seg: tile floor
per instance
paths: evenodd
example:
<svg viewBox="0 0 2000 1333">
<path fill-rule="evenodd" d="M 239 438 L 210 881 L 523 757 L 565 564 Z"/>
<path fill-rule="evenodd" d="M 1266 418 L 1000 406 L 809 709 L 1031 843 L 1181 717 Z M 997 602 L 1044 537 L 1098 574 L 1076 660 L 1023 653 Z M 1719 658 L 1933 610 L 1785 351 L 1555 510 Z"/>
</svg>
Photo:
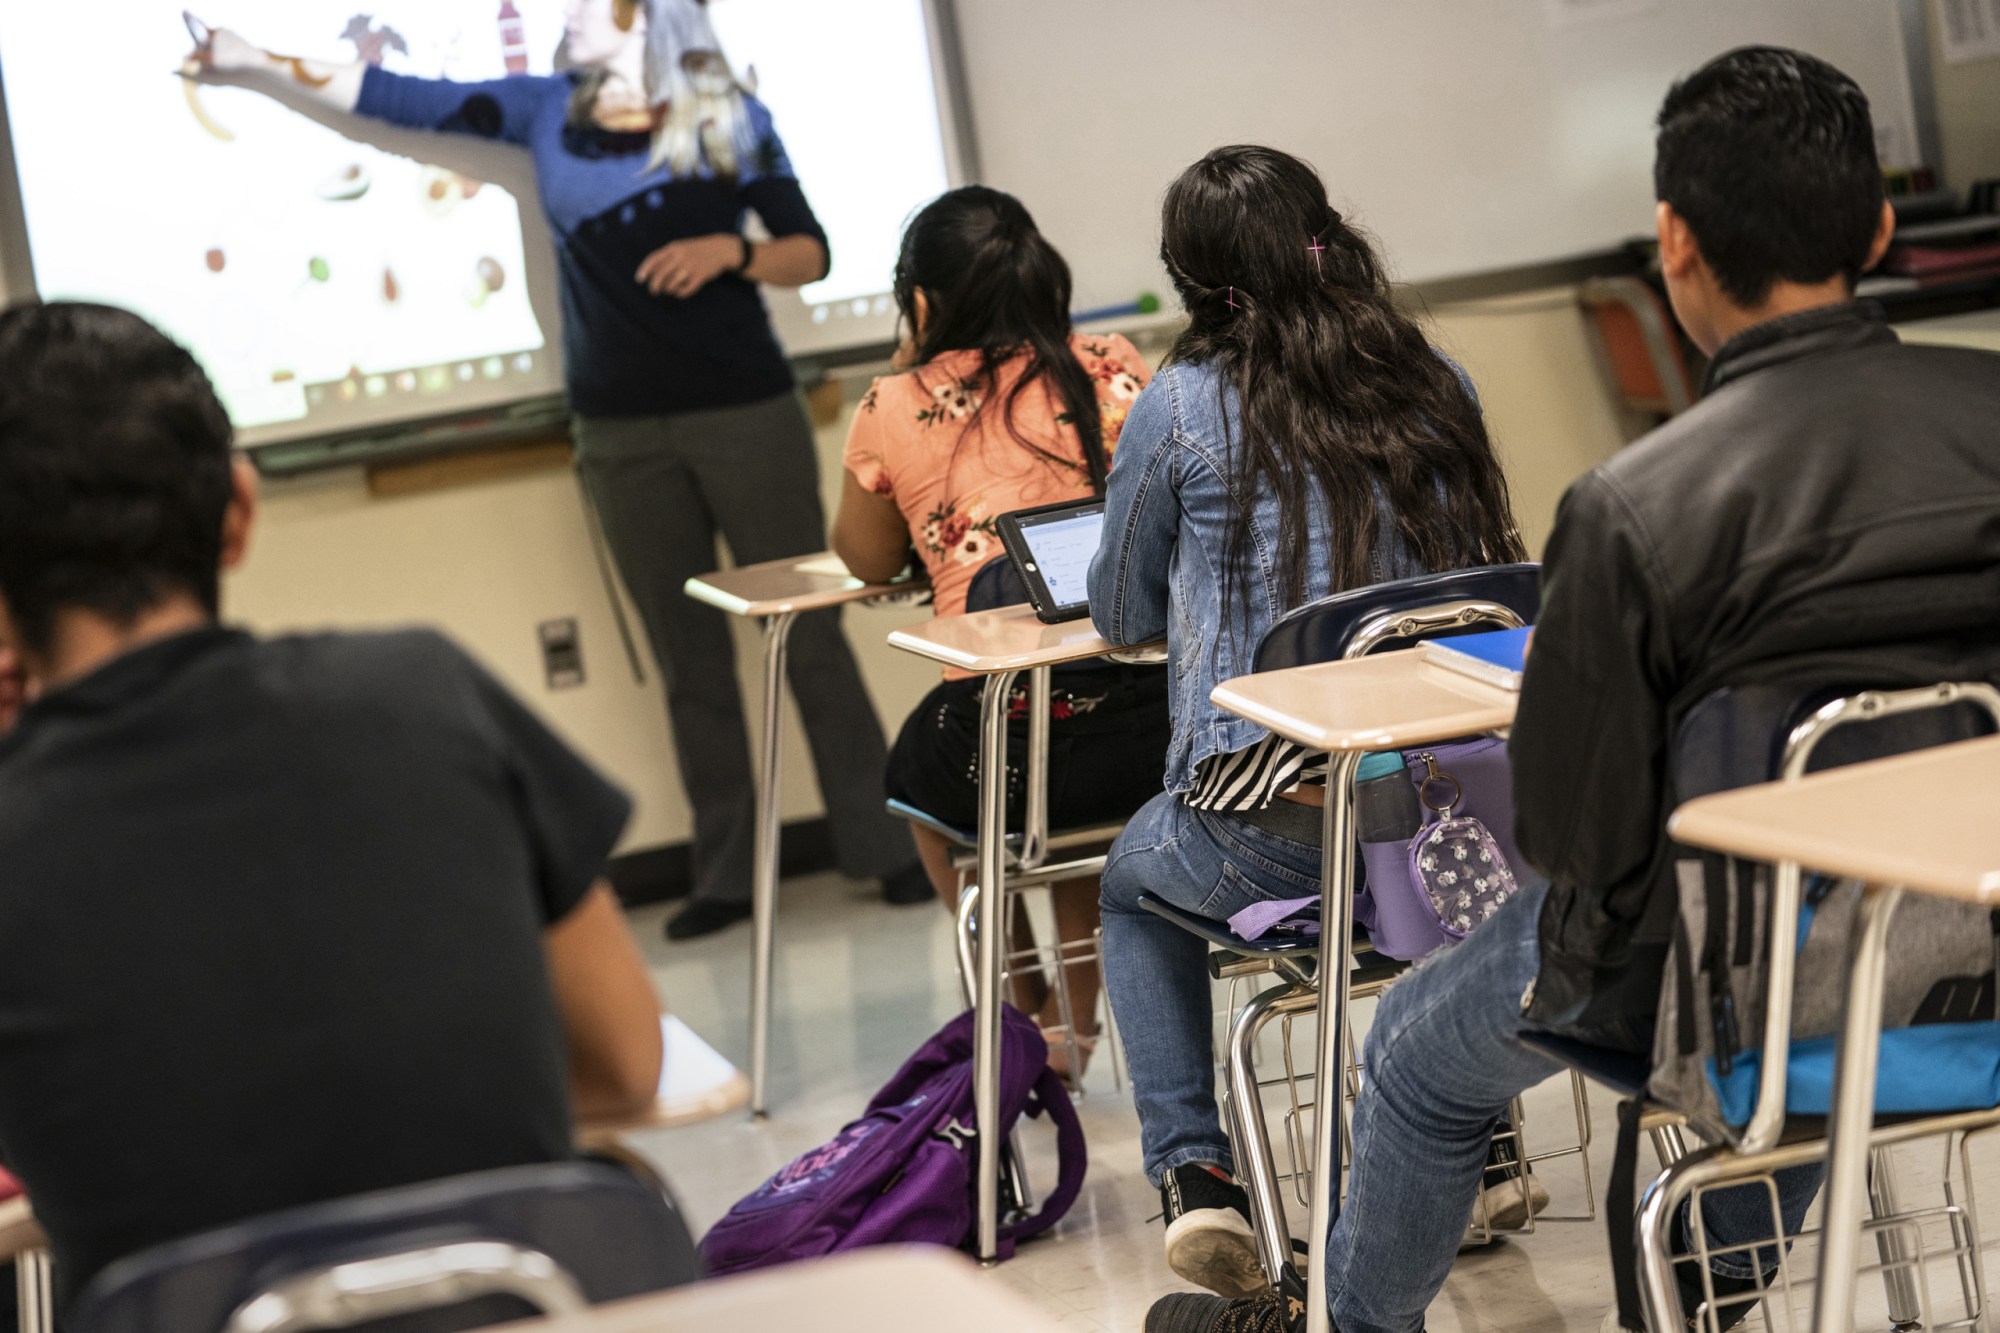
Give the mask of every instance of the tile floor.
<svg viewBox="0 0 2000 1333">
<path fill-rule="evenodd" d="M 787 1160 L 828 1138 L 855 1115 L 904 1058 L 960 1007 L 949 924 L 942 908 L 886 908 L 868 886 L 826 875 L 787 882 L 780 924 L 772 1046 L 771 1118 L 759 1124 L 739 1115 L 633 1140 L 666 1171 L 699 1233 Z M 1158 1198 L 1138 1170 L 1137 1125 L 1128 1092 L 1115 1091 L 1111 1064 L 1100 1051 L 1079 1110 L 1090 1145 L 1090 1174 L 1079 1201 L 1061 1227 L 991 1274 L 1047 1311 L 1057 1327 L 1085 1333 L 1136 1333 L 1156 1296 L 1183 1287 L 1163 1263 Z M 1462 1257 L 1427 1317 L 1431 1333 L 1592 1333 L 1613 1301 L 1601 1222 L 1544 1218 L 1536 1232 Z M 659 933 L 667 908 L 651 907 L 632 914 L 663 998 L 686 1022 L 739 1065 L 747 1060 L 748 927 L 690 944 L 668 946 Z M 1568 1083 L 1557 1080 L 1530 1094 L 1527 1104 L 1531 1151 L 1538 1153 L 1576 1142 Z M 1579 1160 L 1573 1156 L 1538 1167 L 1553 1196 L 1551 1215 L 1580 1215 L 1590 1207 Z M 1600 1195 L 1610 1167 L 1616 1103 L 1600 1089 L 1592 1095 L 1596 1131 L 1590 1157 Z M 1927 1146 L 1906 1176 L 1906 1186 L 1935 1186 L 1941 1154 Z M 1989 1153 L 1976 1174 L 1992 1193 L 2000 1191 L 2000 1152 Z M 1030 1138 L 1038 1176 L 1053 1170 L 1053 1141 Z M 1879 1285 L 1863 1282 L 1863 1328 L 1881 1306 Z"/>
</svg>

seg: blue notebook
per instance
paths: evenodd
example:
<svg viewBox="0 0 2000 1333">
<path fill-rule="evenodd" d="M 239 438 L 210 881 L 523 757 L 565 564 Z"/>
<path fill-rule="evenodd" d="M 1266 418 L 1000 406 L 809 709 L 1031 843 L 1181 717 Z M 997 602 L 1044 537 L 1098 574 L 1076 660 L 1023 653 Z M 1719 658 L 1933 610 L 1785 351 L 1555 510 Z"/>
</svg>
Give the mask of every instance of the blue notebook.
<svg viewBox="0 0 2000 1333">
<path fill-rule="evenodd" d="M 1458 636 L 1449 639 L 1428 641 L 1418 645 L 1428 660 L 1440 666 L 1508 690 L 1520 689 L 1527 640 L 1532 628 L 1522 628 Z"/>
</svg>

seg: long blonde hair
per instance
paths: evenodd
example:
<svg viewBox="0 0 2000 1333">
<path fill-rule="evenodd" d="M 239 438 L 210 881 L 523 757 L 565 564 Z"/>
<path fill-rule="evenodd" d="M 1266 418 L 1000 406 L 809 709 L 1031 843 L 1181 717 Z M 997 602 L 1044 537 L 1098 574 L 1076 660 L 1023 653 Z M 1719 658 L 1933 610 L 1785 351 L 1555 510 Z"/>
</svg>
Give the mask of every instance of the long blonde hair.
<svg viewBox="0 0 2000 1333">
<path fill-rule="evenodd" d="M 745 101 L 748 89 L 738 80 L 721 46 L 702 0 L 613 0 L 617 25 L 629 32 L 643 5 L 647 20 L 645 76 L 648 99 L 659 115 L 648 171 L 667 163 L 677 175 L 691 175 L 705 159 L 718 176 L 736 176 L 754 148 L 754 135 Z"/>
</svg>

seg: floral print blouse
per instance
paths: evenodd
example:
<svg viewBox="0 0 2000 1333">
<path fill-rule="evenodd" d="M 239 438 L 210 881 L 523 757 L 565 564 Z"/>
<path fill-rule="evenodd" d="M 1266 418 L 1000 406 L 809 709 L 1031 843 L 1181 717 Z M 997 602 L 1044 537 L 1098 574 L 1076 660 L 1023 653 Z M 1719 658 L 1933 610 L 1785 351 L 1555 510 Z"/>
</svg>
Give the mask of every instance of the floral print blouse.
<svg viewBox="0 0 2000 1333">
<path fill-rule="evenodd" d="M 980 567 L 1003 553 L 995 521 L 1004 513 L 1090 496 L 1091 487 L 1079 440 L 1053 386 L 1034 384 L 1016 401 L 1011 433 L 1004 417 L 1007 396 L 1024 365 L 1025 356 L 1000 366 L 991 390 L 982 394 L 972 380 L 981 362 L 978 351 L 948 352 L 917 369 L 876 380 L 857 409 L 846 449 L 845 464 L 861 486 L 895 500 L 909 526 L 915 550 L 929 572 L 937 616 L 963 615 L 969 586 Z M 1076 336 L 1070 346 L 1096 386 L 1107 465 L 1129 409 L 1151 376 L 1151 368 L 1124 336 Z"/>
</svg>

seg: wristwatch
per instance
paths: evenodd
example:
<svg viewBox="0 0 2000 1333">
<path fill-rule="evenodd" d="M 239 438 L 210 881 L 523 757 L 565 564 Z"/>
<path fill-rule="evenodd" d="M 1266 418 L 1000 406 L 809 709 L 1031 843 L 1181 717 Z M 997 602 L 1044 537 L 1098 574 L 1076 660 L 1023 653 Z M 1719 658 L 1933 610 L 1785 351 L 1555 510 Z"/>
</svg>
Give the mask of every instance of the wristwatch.
<svg viewBox="0 0 2000 1333">
<path fill-rule="evenodd" d="M 739 233 L 738 238 L 741 249 L 739 262 L 733 271 L 740 275 L 746 273 L 754 259 L 753 244 L 748 237 Z"/>
</svg>

